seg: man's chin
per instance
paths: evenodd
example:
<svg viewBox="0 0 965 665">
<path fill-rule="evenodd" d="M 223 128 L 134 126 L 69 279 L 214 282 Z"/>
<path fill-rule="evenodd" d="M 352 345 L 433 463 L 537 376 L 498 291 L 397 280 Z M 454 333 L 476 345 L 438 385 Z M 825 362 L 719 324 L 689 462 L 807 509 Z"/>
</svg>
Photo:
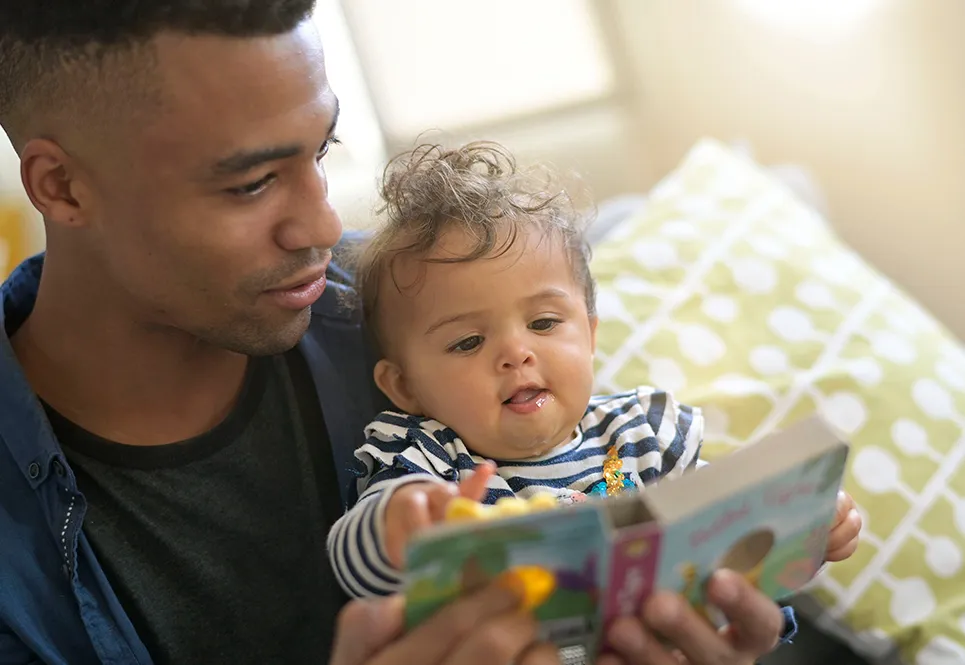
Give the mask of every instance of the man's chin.
<svg viewBox="0 0 965 665">
<path fill-rule="evenodd" d="M 274 322 L 261 321 L 254 323 L 238 325 L 216 339 L 206 340 L 229 351 L 251 356 L 269 356 L 284 353 L 295 347 L 307 331 L 311 318 L 310 308 L 306 308 Z"/>
</svg>

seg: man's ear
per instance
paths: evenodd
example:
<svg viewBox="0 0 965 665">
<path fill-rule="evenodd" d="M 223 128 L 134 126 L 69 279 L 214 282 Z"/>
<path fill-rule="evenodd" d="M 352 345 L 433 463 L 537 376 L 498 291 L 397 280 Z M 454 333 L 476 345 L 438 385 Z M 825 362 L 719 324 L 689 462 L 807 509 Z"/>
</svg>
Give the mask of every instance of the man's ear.
<svg viewBox="0 0 965 665">
<path fill-rule="evenodd" d="M 21 151 L 21 180 L 29 199 L 46 221 L 63 226 L 80 227 L 89 223 L 87 207 L 84 203 L 89 203 L 89 190 L 78 176 L 76 163 L 56 142 L 46 139 L 34 139 L 27 142 Z"/>
<path fill-rule="evenodd" d="M 407 387 L 402 369 L 396 364 L 386 359 L 380 359 L 374 369 L 374 380 L 379 389 L 391 400 L 393 404 L 407 413 L 414 415 L 421 415 L 421 408 L 417 400 L 411 394 Z"/>
</svg>

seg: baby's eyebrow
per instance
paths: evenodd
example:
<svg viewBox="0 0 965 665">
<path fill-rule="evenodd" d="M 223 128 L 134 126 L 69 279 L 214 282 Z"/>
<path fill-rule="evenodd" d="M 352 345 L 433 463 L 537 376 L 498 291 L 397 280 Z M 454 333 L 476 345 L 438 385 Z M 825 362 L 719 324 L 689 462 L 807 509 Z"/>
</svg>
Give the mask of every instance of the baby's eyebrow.
<svg viewBox="0 0 965 665">
<path fill-rule="evenodd" d="M 550 299 L 567 299 L 570 297 L 570 293 L 563 289 L 556 287 L 549 287 L 535 294 L 526 297 L 526 300 L 531 301 Z"/>
<path fill-rule="evenodd" d="M 444 326 L 472 319 L 480 316 L 484 313 L 480 309 L 475 311 L 465 312 L 443 318 L 435 322 L 428 327 L 425 333 L 427 336 L 431 334 Z M 570 293 L 563 289 L 556 287 L 549 287 L 529 296 L 525 296 L 523 300 L 529 302 L 551 299 L 570 299 Z"/>
<path fill-rule="evenodd" d="M 440 328 L 448 325 L 477 317 L 482 313 L 479 311 L 473 311 L 458 314 L 453 316 L 446 317 L 437 321 L 428 327 L 425 333 L 428 336 Z"/>
</svg>

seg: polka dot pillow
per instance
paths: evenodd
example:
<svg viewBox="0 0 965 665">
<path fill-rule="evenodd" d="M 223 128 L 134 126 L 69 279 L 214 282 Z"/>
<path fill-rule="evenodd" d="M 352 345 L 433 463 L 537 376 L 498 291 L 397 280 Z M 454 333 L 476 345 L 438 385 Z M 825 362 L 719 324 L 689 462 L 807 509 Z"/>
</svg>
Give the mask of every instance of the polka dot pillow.
<svg viewBox="0 0 965 665">
<path fill-rule="evenodd" d="M 24 227 L 24 221 L 21 211 L 15 205 L 8 205 L 0 200 L 0 281 L 6 278 L 9 274 L 24 257 L 25 248 Z"/>
<path fill-rule="evenodd" d="M 853 445 L 846 486 L 859 504 L 865 523 L 862 545 L 852 560 L 828 567 L 808 591 L 829 617 L 846 625 L 853 645 L 866 653 L 893 646 L 906 660 L 924 665 L 965 661 L 965 350 L 923 310 L 842 244 L 822 219 L 756 165 L 713 141 L 702 141 L 690 153 L 678 169 L 654 189 L 644 211 L 622 222 L 595 248 L 594 271 L 599 282 L 598 389 L 609 393 L 648 383 L 675 391 L 681 400 L 703 407 L 708 420 L 704 456 L 711 460 L 817 411 L 849 435 Z"/>
</svg>

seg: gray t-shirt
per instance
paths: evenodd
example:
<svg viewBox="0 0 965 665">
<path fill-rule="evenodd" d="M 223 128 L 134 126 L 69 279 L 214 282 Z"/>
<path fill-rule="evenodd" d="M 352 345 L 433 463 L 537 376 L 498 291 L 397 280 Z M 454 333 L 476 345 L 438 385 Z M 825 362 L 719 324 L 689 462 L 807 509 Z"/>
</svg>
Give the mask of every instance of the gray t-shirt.
<svg viewBox="0 0 965 665">
<path fill-rule="evenodd" d="M 296 350 L 285 355 L 251 360 L 241 396 L 230 415 L 210 432 L 187 441 L 160 446 L 138 447 L 109 442 L 81 429 L 48 408 L 48 414 L 88 504 L 83 528 L 125 611 L 157 664 L 327 663 L 336 614 L 346 600 L 334 578 L 325 549 L 326 534 L 341 512 L 341 502 L 322 414 L 305 361 Z"/>
</svg>

